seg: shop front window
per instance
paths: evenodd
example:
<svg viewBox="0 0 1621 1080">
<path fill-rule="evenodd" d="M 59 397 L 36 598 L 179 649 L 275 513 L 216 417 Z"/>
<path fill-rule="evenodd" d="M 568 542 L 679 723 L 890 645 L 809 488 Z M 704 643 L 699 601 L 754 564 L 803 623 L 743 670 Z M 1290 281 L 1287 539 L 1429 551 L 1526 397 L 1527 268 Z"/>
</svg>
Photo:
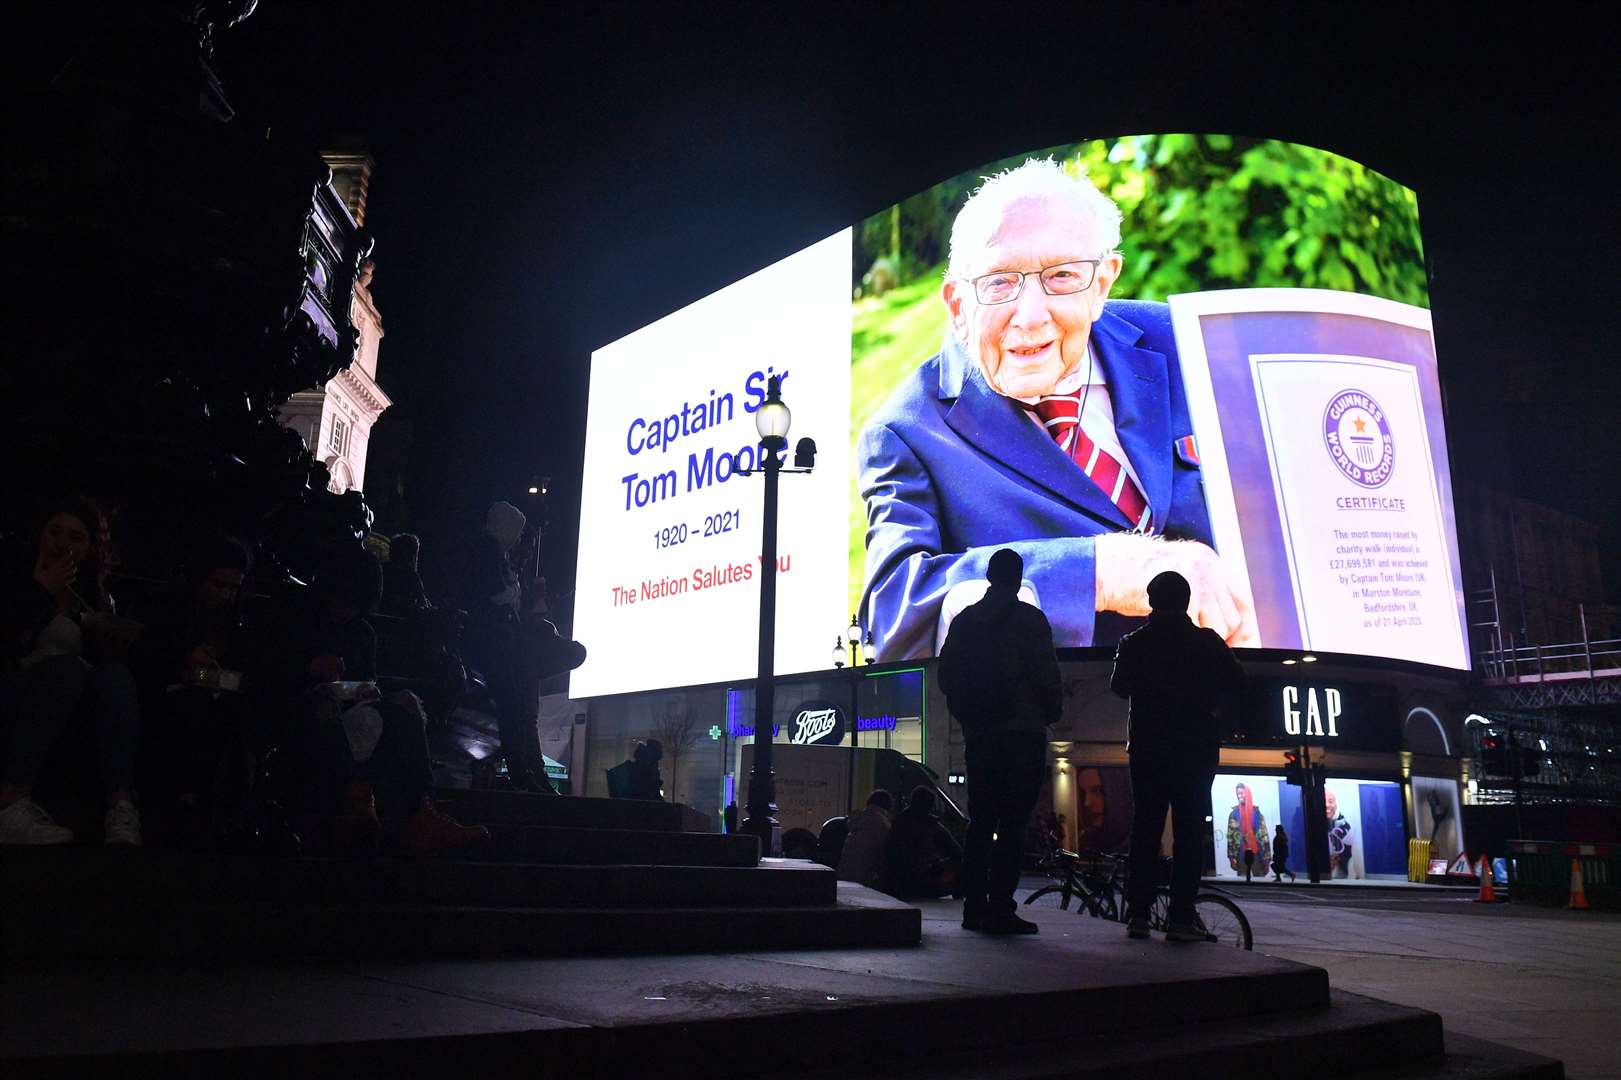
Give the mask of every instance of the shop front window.
<svg viewBox="0 0 1621 1080">
<path fill-rule="evenodd" d="M 891 750 L 922 764 L 925 754 L 924 670 L 875 671 L 859 668 L 776 680 L 773 714 L 774 763 L 781 820 L 787 828 L 790 802 L 802 801 L 805 820 L 842 814 L 865 798 L 875 784 L 878 767 L 871 752 Z M 756 726 L 756 700 L 753 685 L 726 689 L 724 715 L 716 718 L 712 733 L 726 763 L 716 794 L 720 807 L 736 802 L 739 820 L 746 816 L 748 777 Z M 816 789 L 809 795 L 798 790 L 806 787 Z"/>
<path fill-rule="evenodd" d="M 1246 849 L 1255 853 L 1250 872 L 1256 877 L 1272 875 L 1277 825 L 1282 825 L 1288 837 L 1287 871 L 1306 874 L 1307 842 L 1303 791 L 1276 775 L 1217 774 L 1210 791 L 1214 822 L 1215 869 L 1218 876 L 1244 877 Z M 1324 802 L 1331 878 L 1342 879 L 1405 879 L 1407 871 L 1406 827 L 1401 787 L 1395 782 L 1329 777 L 1324 782 Z"/>
</svg>

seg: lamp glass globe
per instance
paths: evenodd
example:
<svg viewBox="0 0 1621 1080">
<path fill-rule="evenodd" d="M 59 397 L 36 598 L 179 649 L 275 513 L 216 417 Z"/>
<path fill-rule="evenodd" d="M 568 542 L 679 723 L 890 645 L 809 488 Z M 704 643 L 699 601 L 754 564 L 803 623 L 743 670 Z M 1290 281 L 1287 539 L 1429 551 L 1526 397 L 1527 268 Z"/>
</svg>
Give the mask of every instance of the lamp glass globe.
<svg viewBox="0 0 1621 1080">
<path fill-rule="evenodd" d="M 768 399 L 754 414 L 758 433 L 762 439 L 772 438 L 785 440 L 791 424 L 791 412 L 781 401 Z"/>
</svg>

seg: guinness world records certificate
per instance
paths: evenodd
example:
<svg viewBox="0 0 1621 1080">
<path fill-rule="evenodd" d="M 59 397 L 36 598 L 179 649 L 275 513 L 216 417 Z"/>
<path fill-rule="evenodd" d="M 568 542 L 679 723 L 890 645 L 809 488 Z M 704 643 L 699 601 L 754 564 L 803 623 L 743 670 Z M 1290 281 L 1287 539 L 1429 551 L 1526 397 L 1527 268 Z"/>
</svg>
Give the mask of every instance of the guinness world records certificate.
<svg viewBox="0 0 1621 1080">
<path fill-rule="evenodd" d="M 1383 656 L 1457 668 L 1468 667 L 1456 530 L 1430 314 L 1422 308 L 1350 293 L 1307 289 L 1255 289 L 1199 293 L 1169 298 L 1215 544 L 1225 563 L 1251 583 L 1262 646 Z"/>
</svg>

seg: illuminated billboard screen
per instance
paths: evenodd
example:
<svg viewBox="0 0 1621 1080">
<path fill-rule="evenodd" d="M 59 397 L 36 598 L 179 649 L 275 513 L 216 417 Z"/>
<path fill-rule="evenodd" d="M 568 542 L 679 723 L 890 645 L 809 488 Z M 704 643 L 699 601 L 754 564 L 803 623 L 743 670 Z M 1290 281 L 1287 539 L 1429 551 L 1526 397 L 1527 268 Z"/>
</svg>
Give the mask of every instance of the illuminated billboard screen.
<svg viewBox="0 0 1621 1080">
<path fill-rule="evenodd" d="M 1285 874 L 1307 875 L 1305 804 L 1300 786 L 1291 786 L 1278 776 L 1217 774 L 1211 788 L 1216 876 L 1221 877 L 1275 877 L 1274 859 L 1280 825 L 1287 840 Z M 1323 788 L 1330 878 L 1406 880 L 1407 873 L 1407 839 L 1401 786 L 1394 782 L 1328 777 Z M 1452 783 L 1452 797 L 1455 801 L 1457 784 Z"/>
<path fill-rule="evenodd" d="M 1194 586 L 1190 615 L 1237 646 L 1345 652 L 1467 668 L 1461 578 L 1416 197 L 1410 190 L 1343 156 L 1278 140 L 1179 134 L 1101 139 L 1015 155 L 949 179 L 594 352 L 582 497 L 575 631 L 591 653 L 570 684 L 575 697 L 747 678 L 756 667 L 762 494 L 753 417 L 773 373 L 793 414 L 790 443 L 808 435 L 819 448 L 814 472 L 782 476 L 776 658 L 779 673 L 825 669 L 854 612 L 882 661 L 933 656 L 955 614 L 982 594 L 989 555 L 1007 546 L 1024 556 L 1023 596 L 1049 615 L 1059 647 L 1110 647 L 1147 613 L 1146 582 L 1162 569 L 1178 569 Z"/>
</svg>

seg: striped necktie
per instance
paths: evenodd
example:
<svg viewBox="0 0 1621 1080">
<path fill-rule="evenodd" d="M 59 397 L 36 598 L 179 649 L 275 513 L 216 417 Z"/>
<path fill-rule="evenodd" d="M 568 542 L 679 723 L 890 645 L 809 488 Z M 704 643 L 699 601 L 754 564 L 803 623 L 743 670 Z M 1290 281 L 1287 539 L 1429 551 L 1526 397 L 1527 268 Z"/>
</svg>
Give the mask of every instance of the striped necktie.
<svg viewBox="0 0 1621 1080">
<path fill-rule="evenodd" d="M 1133 524 L 1134 529 L 1145 532 L 1151 531 L 1152 513 L 1145 497 L 1119 460 L 1103 449 L 1088 435 L 1079 422 L 1080 399 L 1076 393 L 1045 398 L 1031 407 L 1060 448 L 1066 452 Z"/>
</svg>

